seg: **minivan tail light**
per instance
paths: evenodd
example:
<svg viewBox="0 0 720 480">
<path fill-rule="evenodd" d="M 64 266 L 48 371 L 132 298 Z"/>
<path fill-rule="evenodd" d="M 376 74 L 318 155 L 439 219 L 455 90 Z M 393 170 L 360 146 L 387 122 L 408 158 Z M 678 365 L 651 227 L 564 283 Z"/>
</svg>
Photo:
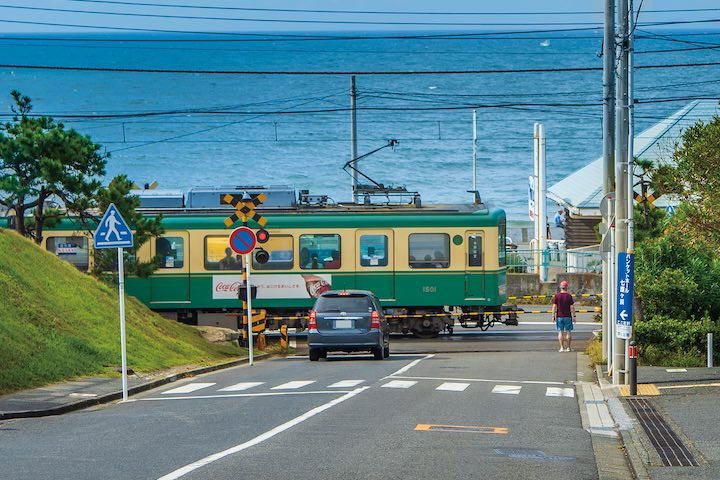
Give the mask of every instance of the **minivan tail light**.
<svg viewBox="0 0 720 480">
<path fill-rule="evenodd" d="M 380 323 L 380 316 L 378 311 L 372 311 L 371 316 L 371 329 L 379 329 L 381 328 Z"/>
<path fill-rule="evenodd" d="M 309 330 L 317 330 L 317 328 L 316 311 L 312 310 L 311 309 L 309 313 L 309 317 L 308 326 Z"/>
</svg>

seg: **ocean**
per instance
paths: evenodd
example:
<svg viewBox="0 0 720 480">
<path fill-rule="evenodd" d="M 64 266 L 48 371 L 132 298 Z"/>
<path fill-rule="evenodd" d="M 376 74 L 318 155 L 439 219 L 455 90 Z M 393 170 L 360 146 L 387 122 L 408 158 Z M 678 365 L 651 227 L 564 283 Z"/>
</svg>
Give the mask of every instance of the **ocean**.
<svg viewBox="0 0 720 480">
<path fill-rule="evenodd" d="M 54 115 L 129 115 L 115 118 L 63 118 L 64 124 L 88 135 L 110 153 L 106 179 L 123 172 L 139 184 L 158 181 L 161 188 L 186 190 L 194 186 L 237 185 L 288 185 L 340 201 L 350 199 L 350 176 L 341 169 L 350 156 L 350 114 L 345 110 L 349 105 L 350 78 L 346 75 L 287 76 L 283 75 L 230 75 L 93 72 L 0 68 L 0 113 L 10 113 L 10 91 L 16 88 L 33 99 L 35 113 Z M 598 71 L 587 72 L 450 75 L 358 75 L 358 154 L 367 153 L 397 138 L 399 146 L 381 151 L 359 161 L 363 172 L 384 185 L 403 185 L 422 194 L 423 203 L 468 202 L 472 185 L 472 107 L 477 105 L 478 145 L 478 187 L 484 202 L 506 209 L 510 218 L 527 218 L 527 176 L 532 173 L 533 123 L 542 122 L 546 129 L 548 186 L 599 156 L 602 151 L 602 74 Z M 100 67 L 222 70 L 389 71 L 602 67 L 600 34 L 583 33 L 506 40 L 400 39 L 309 41 L 206 42 L 202 36 L 179 42 L 163 35 L 139 36 L 129 34 L 2 37 L 0 53 L 4 64 L 63 65 Z M 636 132 L 664 118 L 698 96 L 719 97 L 720 66 L 636 70 Z M 649 65 L 717 61 L 717 50 L 687 50 L 688 44 L 654 38 L 639 38 L 636 43 L 636 65 Z M 668 34 L 686 41 L 720 42 L 720 32 L 673 32 Z M 672 49 L 685 51 L 640 53 Z"/>
</svg>

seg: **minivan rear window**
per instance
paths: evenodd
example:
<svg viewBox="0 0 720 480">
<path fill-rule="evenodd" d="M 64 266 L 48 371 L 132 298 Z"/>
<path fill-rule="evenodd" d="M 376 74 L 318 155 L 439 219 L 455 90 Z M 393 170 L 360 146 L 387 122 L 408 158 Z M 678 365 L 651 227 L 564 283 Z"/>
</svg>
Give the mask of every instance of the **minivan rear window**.
<svg viewBox="0 0 720 480">
<path fill-rule="evenodd" d="M 327 312 L 368 312 L 373 310 L 373 305 L 371 299 L 365 295 L 346 295 L 342 296 L 338 295 L 332 295 L 330 296 L 323 296 L 319 298 L 316 304 L 316 311 L 320 313 Z"/>
</svg>

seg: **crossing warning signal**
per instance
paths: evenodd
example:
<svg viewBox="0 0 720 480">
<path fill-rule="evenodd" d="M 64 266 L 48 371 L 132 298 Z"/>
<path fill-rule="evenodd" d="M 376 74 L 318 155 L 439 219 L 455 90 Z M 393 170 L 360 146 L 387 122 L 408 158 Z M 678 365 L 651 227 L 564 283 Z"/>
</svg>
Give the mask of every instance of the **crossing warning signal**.
<svg viewBox="0 0 720 480">
<path fill-rule="evenodd" d="M 270 236 L 268 231 L 264 229 L 260 229 L 255 233 L 256 237 L 258 243 L 265 243 L 269 240 Z"/>
</svg>

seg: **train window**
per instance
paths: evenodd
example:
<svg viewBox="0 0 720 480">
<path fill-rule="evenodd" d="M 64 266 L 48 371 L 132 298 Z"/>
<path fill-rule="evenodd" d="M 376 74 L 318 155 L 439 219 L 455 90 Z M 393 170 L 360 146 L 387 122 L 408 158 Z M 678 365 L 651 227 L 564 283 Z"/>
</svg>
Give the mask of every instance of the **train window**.
<svg viewBox="0 0 720 480">
<path fill-rule="evenodd" d="M 292 235 L 277 235 L 273 234 L 265 244 L 257 245 L 269 253 L 269 261 L 264 264 L 256 263 L 254 253 L 252 267 L 257 270 L 288 270 L 293 268 L 293 262 L 294 258 L 293 249 L 294 244 Z"/>
<path fill-rule="evenodd" d="M 55 254 L 60 258 L 67 261 L 72 264 L 81 271 L 87 271 L 89 267 L 89 262 L 88 239 L 82 236 L 57 236 L 47 238 L 46 244 L 47 250 Z"/>
<path fill-rule="evenodd" d="M 482 261 L 482 235 L 478 234 L 468 234 L 468 266 L 473 267 L 479 267 L 483 266 Z"/>
<path fill-rule="evenodd" d="M 506 266 L 506 223 L 503 219 L 498 225 L 498 263 L 500 267 Z"/>
<path fill-rule="evenodd" d="M 448 268 L 450 259 L 450 239 L 448 234 L 440 233 L 418 233 L 409 235 L 409 266 L 412 268 Z"/>
<path fill-rule="evenodd" d="M 183 268 L 184 264 L 184 239 L 181 237 L 168 236 L 166 237 L 160 237 L 156 239 L 156 255 L 159 259 L 159 268 L 174 269 Z"/>
<path fill-rule="evenodd" d="M 388 266 L 388 237 L 384 235 L 375 234 L 377 235 L 360 235 L 359 249 L 360 261 L 361 266 L 368 266 L 372 267 L 377 266 Z"/>
<path fill-rule="evenodd" d="M 309 234 L 300 236 L 300 267 L 303 269 L 338 269 L 341 267 L 340 244 L 340 235 L 334 234 Z"/>
<path fill-rule="evenodd" d="M 235 254 L 229 246 L 229 236 L 205 236 L 205 250 L 204 265 L 206 270 L 242 270 L 242 256 Z"/>
</svg>

